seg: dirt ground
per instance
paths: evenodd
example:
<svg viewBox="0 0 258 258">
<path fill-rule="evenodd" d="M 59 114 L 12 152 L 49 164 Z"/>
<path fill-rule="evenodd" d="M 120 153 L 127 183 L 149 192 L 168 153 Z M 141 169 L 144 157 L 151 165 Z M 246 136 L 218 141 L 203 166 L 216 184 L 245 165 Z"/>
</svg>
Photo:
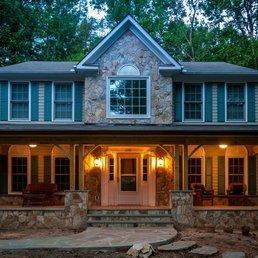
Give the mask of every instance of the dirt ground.
<svg viewBox="0 0 258 258">
<path fill-rule="evenodd" d="M 210 233 L 204 230 L 186 228 L 179 231 L 178 239 L 183 240 L 192 240 L 196 241 L 198 246 L 209 245 L 216 247 L 219 251 L 219 253 L 212 257 L 221 257 L 221 253 L 225 251 L 244 251 L 248 258 L 254 258 L 258 253 L 258 231 L 253 232 L 247 237 L 242 235 L 240 231 L 235 231 L 231 234 L 220 231 L 216 231 L 215 233 Z M 127 258 L 126 251 L 114 252 L 103 250 L 97 252 L 93 251 L 73 250 L 74 251 L 44 250 L 25 250 L 23 251 L 5 251 L 0 254 L 0 258 L 16 258 L 20 257 L 27 258 L 67 258 L 71 257 L 98 258 Z M 10 239 L 40 236 L 41 237 L 53 235 L 57 236 L 70 234 L 74 232 L 56 230 L 21 231 L 17 232 L 13 231 L 4 232 L 0 230 L 0 239 Z M 187 252 L 180 252 L 176 253 L 172 252 L 159 252 L 153 257 L 162 258 L 182 258 L 198 257 L 187 254 Z"/>
</svg>

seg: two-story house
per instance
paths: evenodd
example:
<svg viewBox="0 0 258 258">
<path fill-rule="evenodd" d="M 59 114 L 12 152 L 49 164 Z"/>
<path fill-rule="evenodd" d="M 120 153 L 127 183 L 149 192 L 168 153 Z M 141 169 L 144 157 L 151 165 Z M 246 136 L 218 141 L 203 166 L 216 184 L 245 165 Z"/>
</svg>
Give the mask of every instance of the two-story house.
<svg viewBox="0 0 258 258">
<path fill-rule="evenodd" d="M 15 199 L 29 182 L 52 182 L 57 184 L 59 193 L 71 189 L 90 189 L 90 206 L 103 206 L 135 205 L 144 206 L 167 206 L 169 202 L 169 189 L 189 189 L 192 183 L 201 183 L 210 188 L 214 189 L 217 203 L 223 203 L 230 183 L 242 183 L 246 185 L 250 200 L 254 202 L 258 193 L 258 71 L 223 62 L 179 62 L 171 57 L 132 17 L 128 16 L 119 24 L 80 62 L 43 62 L 33 61 L 16 64 L 0 68 L 0 195 Z"/>
</svg>

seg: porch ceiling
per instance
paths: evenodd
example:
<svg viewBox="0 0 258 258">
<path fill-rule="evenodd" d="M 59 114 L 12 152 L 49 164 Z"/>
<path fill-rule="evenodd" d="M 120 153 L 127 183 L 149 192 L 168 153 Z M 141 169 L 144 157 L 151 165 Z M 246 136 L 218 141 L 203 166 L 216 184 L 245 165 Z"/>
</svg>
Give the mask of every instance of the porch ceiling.
<svg viewBox="0 0 258 258">
<path fill-rule="evenodd" d="M 97 125 L 75 124 L 0 124 L 0 144 L 27 144 L 31 142 L 41 144 L 57 143 L 60 144 L 74 143 L 105 144 L 131 144 L 135 145 L 150 144 L 172 144 L 176 143 L 183 144 L 205 144 L 205 145 L 222 143 L 231 144 L 240 144 L 253 145 L 258 144 L 258 125 L 169 125 L 165 126 L 149 125 Z"/>
</svg>

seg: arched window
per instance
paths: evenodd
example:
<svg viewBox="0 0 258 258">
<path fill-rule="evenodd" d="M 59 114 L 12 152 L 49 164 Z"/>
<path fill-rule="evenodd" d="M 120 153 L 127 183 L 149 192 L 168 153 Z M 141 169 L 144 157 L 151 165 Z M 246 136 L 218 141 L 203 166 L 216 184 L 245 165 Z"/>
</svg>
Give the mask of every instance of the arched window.
<svg viewBox="0 0 258 258">
<path fill-rule="evenodd" d="M 117 75 L 122 76 L 120 75 L 125 76 L 138 76 L 140 75 L 140 71 L 139 70 L 136 66 L 129 64 L 125 64 L 127 65 L 124 65 L 118 69 L 117 74 Z"/>
</svg>

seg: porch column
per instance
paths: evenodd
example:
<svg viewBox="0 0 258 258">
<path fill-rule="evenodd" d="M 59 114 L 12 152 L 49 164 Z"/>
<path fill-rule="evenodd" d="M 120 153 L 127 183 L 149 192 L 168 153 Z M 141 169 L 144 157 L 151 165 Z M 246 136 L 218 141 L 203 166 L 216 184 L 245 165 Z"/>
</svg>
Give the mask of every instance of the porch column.
<svg viewBox="0 0 258 258">
<path fill-rule="evenodd" d="M 69 154 L 70 162 L 70 190 L 75 190 L 75 147 L 72 143 L 70 146 L 70 156 Z"/>
<path fill-rule="evenodd" d="M 175 146 L 175 167 L 174 182 L 174 187 L 175 189 L 173 190 L 179 190 L 179 150 L 180 152 L 179 147 L 179 146 L 177 143 Z"/>
<path fill-rule="evenodd" d="M 80 144 L 79 147 L 79 190 L 84 190 L 84 151 L 83 144 Z"/>
<path fill-rule="evenodd" d="M 184 151 L 183 156 L 184 160 L 183 167 L 184 168 L 183 173 L 183 190 L 188 190 L 188 145 L 185 144 L 184 147 Z"/>
</svg>

